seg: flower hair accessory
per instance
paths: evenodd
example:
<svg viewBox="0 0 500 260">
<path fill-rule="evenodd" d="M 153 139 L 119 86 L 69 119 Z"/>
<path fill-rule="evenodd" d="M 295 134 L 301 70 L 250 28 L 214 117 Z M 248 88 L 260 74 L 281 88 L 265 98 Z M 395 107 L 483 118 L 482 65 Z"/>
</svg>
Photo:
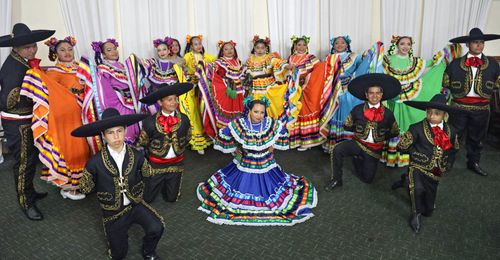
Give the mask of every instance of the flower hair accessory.
<svg viewBox="0 0 500 260">
<path fill-rule="evenodd" d="M 201 42 L 203 39 L 203 35 L 196 35 L 190 36 L 192 35 L 187 35 L 186 38 L 186 42 L 189 43 L 190 43 L 192 38 L 199 38 Z"/>
<path fill-rule="evenodd" d="M 68 36 L 62 40 L 58 40 L 54 37 L 52 37 L 48 40 L 43 43 L 48 46 L 50 50 L 54 52 L 56 51 L 55 49 L 58 44 L 62 41 L 67 42 L 72 46 L 75 46 L 76 44 L 76 40 L 75 38 L 71 36 Z"/>
<path fill-rule="evenodd" d="M 343 38 L 347 45 L 350 45 L 351 41 L 351 39 L 349 35 L 344 35 L 346 36 L 342 36 L 332 37 L 330 40 L 330 42 L 332 46 L 334 45 L 337 39 L 342 38 Z"/>
<path fill-rule="evenodd" d="M 270 45 L 271 42 L 270 41 L 269 37 L 267 37 L 264 39 L 261 38 L 257 35 L 255 35 L 252 41 L 255 46 L 255 43 L 260 40 L 264 40 L 263 41 L 266 45 Z"/>
<path fill-rule="evenodd" d="M 160 39 L 155 39 L 153 42 L 154 47 L 157 48 L 159 45 L 164 44 L 168 46 L 169 46 L 173 43 L 173 39 L 170 37 L 165 37 L 164 39 L 158 38 Z"/>
<path fill-rule="evenodd" d="M 93 50 L 97 53 L 102 53 L 102 51 L 101 46 L 108 42 L 113 44 L 115 47 L 119 47 L 119 46 L 118 42 L 114 39 L 112 38 L 108 38 L 107 40 L 103 42 L 101 41 L 95 41 L 91 43 L 91 46 Z"/>
<path fill-rule="evenodd" d="M 305 41 L 306 45 L 309 44 L 310 40 L 310 37 L 308 37 L 304 35 L 302 37 L 298 37 L 295 35 L 294 34 L 291 38 L 290 37 L 291 41 L 292 46 L 296 41 L 300 39 Z"/>
<path fill-rule="evenodd" d="M 44 42 L 44 44 L 48 46 L 50 50 L 55 51 L 55 47 L 59 41 L 54 37 L 51 37 L 51 38 Z"/>
<path fill-rule="evenodd" d="M 68 42 L 70 45 L 74 47 L 75 46 L 77 42 L 75 38 L 72 36 L 68 36 L 64 38 L 64 41 Z"/>
<path fill-rule="evenodd" d="M 391 44 L 395 44 L 402 38 L 406 38 L 410 39 L 411 44 L 413 45 L 415 43 L 412 37 L 408 36 L 402 36 L 396 35 L 392 35 L 391 42 Z"/>
<path fill-rule="evenodd" d="M 231 40 L 230 41 L 226 41 L 220 40 L 218 43 L 218 48 L 220 49 L 226 44 L 230 44 L 234 46 L 232 47 L 236 47 L 237 43 Z"/>
<path fill-rule="evenodd" d="M 258 100 L 262 102 L 263 102 L 265 107 L 268 108 L 271 104 L 268 98 L 264 96 L 262 96 L 258 98 L 254 98 L 254 97 L 250 95 L 250 96 L 245 97 L 243 101 L 243 104 L 246 110 L 249 110 L 251 105 L 253 101 Z"/>
</svg>

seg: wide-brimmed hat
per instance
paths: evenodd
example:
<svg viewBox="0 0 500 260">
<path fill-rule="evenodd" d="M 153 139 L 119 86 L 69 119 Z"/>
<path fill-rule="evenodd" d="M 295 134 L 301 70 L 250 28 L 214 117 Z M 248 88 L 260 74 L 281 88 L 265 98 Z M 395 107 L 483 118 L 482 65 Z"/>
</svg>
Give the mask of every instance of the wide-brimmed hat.
<svg viewBox="0 0 500 260">
<path fill-rule="evenodd" d="M 429 101 L 404 101 L 404 104 L 422 110 L 431 109 L 436 109 L 444 111 L 450 113 L 466 113 L 466 111 L 465 110 L 454 107 L 447 105 L 447 100 L 446 95 L 442 94 L 437 94 Z"/>
<path fill-rule="evenodd" d="M 366 93 L 369 88 L 375 86 L 381 87 L 383 91 L 383 95 L 382 100 L 386 100 L 391 99 L 395 97 L 400 94 L 401 90 L 401 83 L 395 78 L 389 75 L 381 73 L 371 73 L 369 74 L 365 74 L 355 78 L 349 83 L 348 87 L 348 91 L 354 96 L 362 100 L 366 100 Z"/>
<path fill-rule="evenodd" d="M 87 137 L 99 135 L 99 134 L 107 129 L 119 126 L 128 126 L 137 123 L 145 118 L 149 115 L 143 114 L 138 114 L 120 115 L 119 111 L 114 108 L 107 108 L 102 115 L 102 119 L 92 123 L 81 126 L 75 129 L 71 133 L 71 135 L 77 137 Z"/>
<path fill-rule="evenodd" d="M 54 34 L 56 30 L 30 30 L 28 26 L 22 23 L 18 23 L 14 25 L 14 26 L 11 34 L 5 35 L 0 37 L 0 47 L 16 47 L 37 42 L 48 38 Z"/>
<path fill-rule="evenodd" d="M 141 102 L 150 105 L 155 103 L 162 98 L 167 96 L 174 95 L 179 96 L 187 92 L 193 88 L 193 84 L 187 83 L 178 83 L 173 85 L 163 84 L 155 85 L 158 89 L 155 91 L 146 96 L 139 100 Z"/>
<path fill-rule="evenodd" d="M 457 37 L 450 40 L 450 42 L 455 43 L 465 43 L 476 40 L 490 41 L 491 40 L 500 39 L 500 35 L 496 34 L 483 34 L 483 32 L 478 28 L 474 28 L 470 30 L 469 35 Z"/>
</svg>

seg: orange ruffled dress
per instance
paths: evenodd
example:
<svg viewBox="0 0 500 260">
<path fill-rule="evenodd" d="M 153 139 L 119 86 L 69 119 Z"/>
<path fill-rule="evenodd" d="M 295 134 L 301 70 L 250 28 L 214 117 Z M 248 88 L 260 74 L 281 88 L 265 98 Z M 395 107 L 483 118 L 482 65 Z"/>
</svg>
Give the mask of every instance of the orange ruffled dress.
<svg viewBox="0 0 500 260">
<path fill-rule="evenodd" d="M 27 71 L 22 86 L 21 94 L 29 97 L 34 101 L 32 127 L 35 145 L 40 151 L 39 158 L 47 169 L 42 172 L 42 178 L 66 190 L 78 190 L 79 181 L 85 164 L 91 154 L 87 142 L 84 138 L 77 138 L 70 135 L 71 131 L 82 125 L 81 117 L 81 103 L 78 99 L 83 94 L 81 85 L 76 75 L 76 69 L 67 68 L 61 65 L 49 69 L 47 73 L 39 69 L 31 69 Z"/>
</svg>

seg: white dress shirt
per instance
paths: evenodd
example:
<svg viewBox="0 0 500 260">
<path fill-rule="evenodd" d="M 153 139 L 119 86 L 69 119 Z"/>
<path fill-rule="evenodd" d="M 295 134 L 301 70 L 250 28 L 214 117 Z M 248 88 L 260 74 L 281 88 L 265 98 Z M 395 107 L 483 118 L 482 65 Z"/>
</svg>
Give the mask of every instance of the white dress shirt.
<svg viewBox="0 0 500 260">
<path fill-rule="evenodd" d="M 108 146 L 108 149 L 110 154 L 112 158 L 115 162 L 118 168 L 120 180 L 121 184 L 123 181 L 123 165 L 124 159 L 126 152 L 126 145 L 124 144 L 122 149 L 118 152 L 115 151 Z M 123 205 L 126 206 L 130 204 L 130 200 L 129 200 L 124 192 L 122 192 L 123 200 Z M 116 189 L 120 187 L 115 187 L 115 189 Z"/>
<path fill-rule="evenodd" d="M 476 67 L 471 66 L 472 74 L 472 79 L 473 79 L 471 84 L 471 88 L 469 92 L 466 96 L 469 97 L 479 97 L 479 96 L 475 91 L 475 80 L 478 68 Z M 468 55 L 467 53 L 467 58 L 473 57 L 477 57 L 481 59 L 482 58 L 482 54 L 481 54 L 477 56 L 473 55 L 469 53 Z"/>
<path fill-rule="evenodd" d="M 171 145 L 167 154 L 164 158 L 164 159 L 168 159 L 173 158 L 177 156 L 174 151 L 173 148 L 173 146 Z M 175 116 L 175 111 L 170 113 L 166 113 L 162 110 L 161 112 L 163 116 Z M 173 134 L 175 134 L 174 132 Z"/>
<path fill-rule="evenodd" d="M 363 141 L 370 143 L 375 143 L 374 140 L 372 133 L 372 129 L 371 128 L 367 138 Z M 368 103 L 369 108 L 374 108 L 378 109 L 380 106 L 381 105 L 380 102 L 379 103 L 375 105 L 370 105 L 372 104 Z"/>
</svg>

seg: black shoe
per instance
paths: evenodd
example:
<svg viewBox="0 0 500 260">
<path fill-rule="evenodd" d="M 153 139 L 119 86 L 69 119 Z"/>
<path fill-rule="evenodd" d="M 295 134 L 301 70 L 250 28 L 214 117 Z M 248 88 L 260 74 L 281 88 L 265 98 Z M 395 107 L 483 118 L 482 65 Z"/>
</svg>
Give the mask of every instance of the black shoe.
<svg viewBox="0 0 500 260">
<path fill-rule="evenodd" d="M 34 205 L 29 208 L 25 210 L 24 211 L 25 214 L 27 218 L 34 221 L 38 221 L 43 220 L 43 216 L 42 214 L 35 205 Z"/>
<path fill-rule="evenodd" d="M 467 168 L 477 174 L 483 176 L 487 176 L 488 174 L 487 172 L 482 169 L 479 165 L 479 163 L 475 162 L 473 163 L 468 163 Z"/>
<path fill-rule="evenodd" d="M 343 185 L 342 181 L 338 181 L 333 179 L 324 187 L 325 191 L 332 191 L 333 189 L 337 187 L 341 187 Z"/>
<path fill-rule="evenodd" d="M 46 192 L 35 192 L 35 200 L 39 200 L 44 198 L 49 194 Z"/>
<path fill-rule="evenodd" d="M 410 221 L 409 222 L 410 226 L 414 232 L 418 234 L 420 232 L 421 226 L 421 215 L 419 212 L 418 214 L 414 214 L 410 217 Z"/>
<path fill-rule="evenodd" d="M 146 260 L 158 260 L 162 259 L 155 253 L 151 253 L 153 254 L 144 255 L 143 258 Z"/>
<path fill-rule="evenodd" d="M 396 181 L 392 184 L 391 189 L 394 190 L 401 188 L 403 188 L 403 181 L 401 180 L 397 181 Z"/>
</svg>

